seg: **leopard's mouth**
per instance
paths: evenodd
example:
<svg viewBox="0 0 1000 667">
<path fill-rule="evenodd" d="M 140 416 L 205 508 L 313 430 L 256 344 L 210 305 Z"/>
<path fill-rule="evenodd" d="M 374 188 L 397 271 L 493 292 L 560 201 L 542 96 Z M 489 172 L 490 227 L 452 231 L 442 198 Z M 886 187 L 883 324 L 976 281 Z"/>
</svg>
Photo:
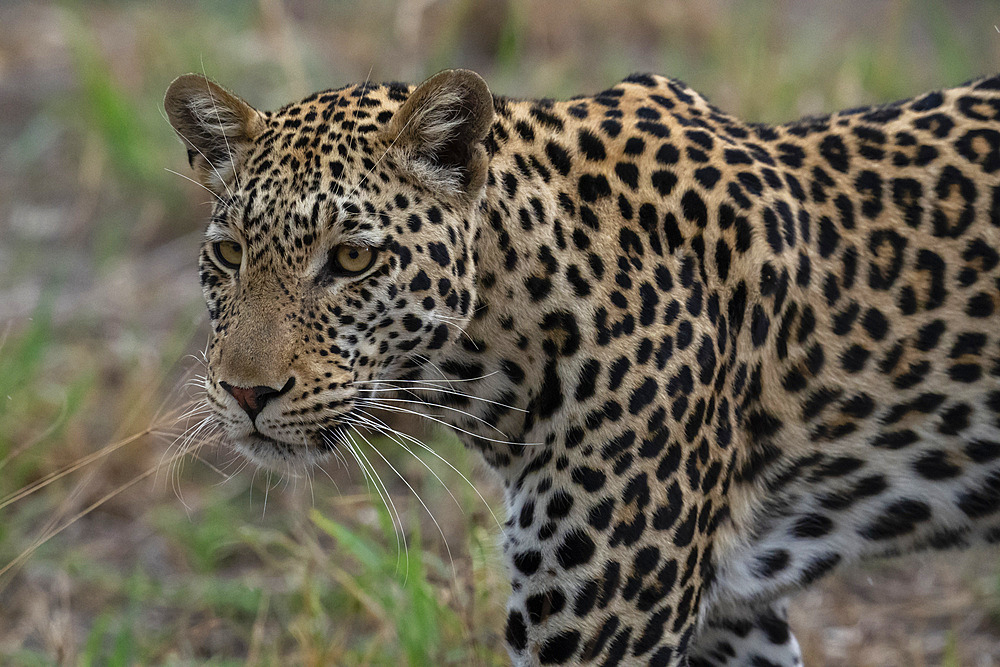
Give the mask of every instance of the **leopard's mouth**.
<svg viewBox="0 0 1000 667">
<path fill-rule="evenodd" d="M 323 462 L 334 452 L 346 429 L 343 424 L 324 428 L 312 435 L 306 436 L 299 442 L 289 442 L 276 439 L 256 431 L 243 437 L 232 439 L 231 443 L 236 451 L 258 466 L 288 472 L 304 471 Z"/>
</svg>

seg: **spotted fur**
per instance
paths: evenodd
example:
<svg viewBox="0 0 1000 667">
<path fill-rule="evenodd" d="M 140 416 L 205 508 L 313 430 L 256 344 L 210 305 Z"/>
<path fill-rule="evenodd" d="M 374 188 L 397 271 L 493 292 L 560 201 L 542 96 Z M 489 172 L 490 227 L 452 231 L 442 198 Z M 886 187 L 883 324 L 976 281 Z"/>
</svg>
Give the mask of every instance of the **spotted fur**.
<svg viewBox="0 0 1000 667">
<path fill-rule="evenodd" d="M 503 479 L 508 514 L 502 539 L 513 585 L 505 637 L 514 664 L 793 665 L 801 662 L 782 599 L 847 562 L 923 549 L 1000 542 L 1000 76 L 881 107 L 852 110 L 775 127 L 741 123 L 674 79 L 638 74 L 595 96 L 560 101 L 495 98 L 475 73 L 448 70 L 418 86 L 365 84 L 322 93 L 266 114 L 198 76 L 181 77 L 167 93 L 166 107 L 202 182 L 218 196 L 199 267 L 213 327 L 206 386 L 210 401 L 236 447 L 261 464 L 311 463 L 331 452 L 373 381 L 424 380 L 422 394 Z M 348 275 L 333 257 L 344 246 L 375 256 L 370 268 Z M 238 243 L 243 260 L 227 269 L 217 244 Z M 442 377 L 461 382 L 462 393 L 436 390 Z"/>
</svg>

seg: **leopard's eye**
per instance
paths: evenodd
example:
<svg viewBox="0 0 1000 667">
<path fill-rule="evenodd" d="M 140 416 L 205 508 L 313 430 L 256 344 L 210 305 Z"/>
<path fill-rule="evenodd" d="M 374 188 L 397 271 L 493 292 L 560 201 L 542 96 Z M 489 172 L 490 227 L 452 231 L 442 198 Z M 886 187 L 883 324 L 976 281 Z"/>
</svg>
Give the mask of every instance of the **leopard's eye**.
<svg viewBox="0 0 1000 667">
<path fill-rule="evenodd" d="M 369 247 L 346 244 L 340 244 L 333 248 L 329 255 L 327 269 L 332 275 L 343 276 L 350 276 L 360 274 L 372 266 L 376 257 L 376 251 Z"/>
<path fill-rule="evenodd" d="M 218 241 L 213 243 L 213 252 L 215 257 L 222 267 L 232 270 L 239 270 L 242 261 L 243 253 L 242 247 L 239 243 L 232 241 Z"/>
</svg>

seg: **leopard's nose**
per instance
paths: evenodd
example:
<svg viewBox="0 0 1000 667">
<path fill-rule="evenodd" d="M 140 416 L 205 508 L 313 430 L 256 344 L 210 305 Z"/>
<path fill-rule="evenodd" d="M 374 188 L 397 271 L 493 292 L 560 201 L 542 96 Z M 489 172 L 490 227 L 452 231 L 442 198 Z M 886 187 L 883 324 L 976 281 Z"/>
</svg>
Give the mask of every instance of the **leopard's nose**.
<svg viewBox="0 0 1000 667">
<path fill-rule="evenodd" d="M 252 422 L 270 400 L 288 392 L 295 385 L 295 377 L 290 377 L 286 383 L 279 389 L 264 385 L 260 385 L 252 387 L 237 387 L 223 381 L 219 382 L 220 386 L 234 397 L 239 405 L 248 415 Z"/>
</svg>

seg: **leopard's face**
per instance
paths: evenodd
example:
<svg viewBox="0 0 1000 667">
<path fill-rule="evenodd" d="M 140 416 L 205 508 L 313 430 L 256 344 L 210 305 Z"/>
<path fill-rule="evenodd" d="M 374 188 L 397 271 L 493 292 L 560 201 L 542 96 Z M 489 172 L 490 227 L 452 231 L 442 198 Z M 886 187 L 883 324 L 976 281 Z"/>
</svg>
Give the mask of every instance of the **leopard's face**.
<svg viewBox="0 0 1000 667">
<path fill-rule="evenodd" d="M 203 79 L 191 77 L 166 102 L 181 138 L 207 136 L 205 127 L 221 109 L 216 144 L 190 143 L 193 166 L 219 197 L 199 257 L 201 282 L 212 325 L 205 385 L 208 400 L 233 446 L 257 464 L 292 469 L 318 461 L 342 444 L 345 427 L 372 425 L 367 406 L 379 396 L 380 381 L 426 363 L 440 349 L 451 344 L 468 322 L 475 298 L 471 216 L 484 183 L 485 157 L 478 143 L 487 126 L 480 117 L 461 116 L 450 105 L 468 105 L 468 95 L 489 96 L 479 80 L 438 80 L 440 91 L 410 96 L 406 88 L 356 87 L 319 95 L 271 114 L 261 114 Z M 211 91 L 212 106 L 199 107 L 203 91 Z M 475 124 L 471 138 L 462 135 L 463 125 Z M 409 107 L 399 102 L 417 97 Z"/>
</svg>

